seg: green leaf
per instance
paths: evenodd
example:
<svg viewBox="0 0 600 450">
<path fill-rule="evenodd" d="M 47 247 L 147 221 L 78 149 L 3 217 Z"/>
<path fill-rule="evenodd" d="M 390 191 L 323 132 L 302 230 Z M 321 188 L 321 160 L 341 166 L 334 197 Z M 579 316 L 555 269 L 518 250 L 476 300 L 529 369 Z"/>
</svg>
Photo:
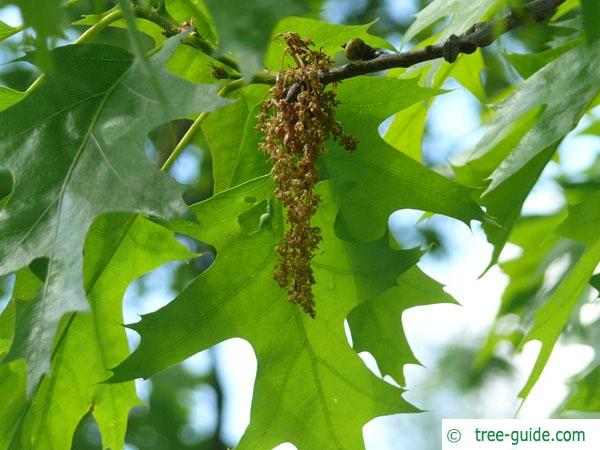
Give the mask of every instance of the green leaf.
<svg viewBox="0 0 600 450">
<path fill-rule="evenodd" d="M 167 0 L 165 4 L 167 11 L 170 15 L 181 23 L 188 21 L 193 20 L 199 36 L 214 44 L 217 42 L 217 31 L 214 22 L 209 13 L 204 0 Z"/>
<path fill-rule="evenodd" d="M 472 198 L 473 191 L 446 178 L 427 168 L 386 144 L 377 132 L 379 124 L 396 112 L 442 91 L 432 89 L 420 88 L 415 79 L 406 80 L 377 77 L 356 77 L 343 82 L 336 89 L 340 103 L 335 112 L 345 131 L 358 137 L 360 141 L 356 152 L 348 153 L 333 142 L 329 143 L 327 153 L 321 158 L 322 176 L 332 180 L 335 184 L 355 186 L 341 205 L 340 225 L 346 228 L 345 233 L 353 239 L 364 240 L 377 240 L 385 233 L 389 214 L 398 209 L 410 208 L 444 214 L 466 222 L 473 219 L 482 220 L 484 215 Z M 244 104 L 229 107 L 230 114 L 221 112 L 208 119 L 204 129 L 212 151 L 217 191 L 229 187 L 234 183 L 242 183 L 268 171 L 264 157 L 257 147 L 257 136 L 253 136 L 250 129 L 255 123 L 256 109 L 245 108 Z M 258 87 L 252 101 L 259 101 L 260 91 Z"/>
<path fill-rule="evenodd" d="M 11 89 L 6 87 L 0 86 L 0 112 L 6 109 L 19 101 L 26 95 L 22 92 Z"/>
<path fill-rule="evenodd" d="M 157 46 L 161 43 L 165 41 L 165 36 L 162 34 L 163 30 L 160 26 L 148 20 L 141 18 L 136 18 L 135 21 L 137 30 L 144 33 L 154 40 Z M 119 10 L 119 6 L 115 6 L 109 10 L 100 14 L 85 15 L 80 19 L 72 23 L 72 25 L 76 25 L 89 27 L 94 25 L 106 16 L 115 11 Z M 125 19 L 121 19 L 110 23 L 110 27 L 115 27 L 124 29 L 128 29 L 127 23 Z"/>
<path fill-rule="evenodd" d="M 595 0 L 581 0 L 582 17 L 585 33 L 586 31 L 587 38 L 590 43 L 597 41 L 600 37 L 600 29 L 598 26 L 600 19 L 600 3 Z"/>
<path fill-rule="evenodd" d="M 566 220 L 559 226 L 558 231 L 564 236 L 588 245 L 594 243 L 598 238 L 598 225 L 600 222 L 600 190 L 588 196 L 583 202 L 569 207 L 569 214 Z"/>
<path fill-rule="evenodd" d="M 583 40 L 579 39 L 574 39 L 561 46 L 556 47 L 537 53 L 532 54 L 528 53 L 527 54 L 509 53 L 504 55 L 504 56 L 523 78 L 528 78 L 549 63 L 569 50 L 581 44 Z"/>
<path fill-rule="evenodd" d="M 440 92 L 433 89 L 419 88 L 415 79 L 405 80 L 380 77 L 357 77 L 345 81 L 337 89 L 339 104 L 336 114 L 345 131 L 358 137 L 359 144 L 356 152 L 348 153 L 334 144 L 329 146 L 328 152 L 321 159 L 327 175 L 336 183 L 354 185 L 341 207 L 339 222 L 345 229 L 345 235 L 355 240 L 372 240 L 380 238 L 386 230 L 388 217 L 393 211 L 405 208 L 416 209 L 447 215 L 465 222 L 472 220 L 483 220 L 485 216 L 471 197 L 473 191 L 442 176 L 388 145 L 378 134 L 377 129 L 381 122 L 395 112 Z"/>
<path fill-rule="evenodd" d="M 509 283 L 503 292 L 501 305 L 498 315 L 502 316 L 508 314 L 519 314 L 525 306 L 530 305 L 534 295 L 542 287 L 545 271 L 554 259 L 548 255 L 555 249 L 559 242 L 560 238 L 556 233 L 556 228 L 566 217 L 566 213 L 562 212 L 558 214 L 547 216 L 530 216 L 521 218 L 513 230 L 509 241 L 522 249 L 522 253 L 519 257 L 500 263 L 501 268 L 505 274 L 509 276 Z"/>
<path fill-rule="evenodd" d="M 454 78 L 466 88 L 482 103 L 487 103 L 487 97 L 482 82 L 481 73 L 485 66 L 482 54 L 479 50 L 471 55 L 459 55 L 458 59 L 452 64 L 440 61 L 432 63 L 426 70 L 421 69 L 420 73 L 425 72 L 421 77 L 427 87 L 440 88 L 448 77 Z M 427 113 L 434 100 L 427 99 L 417 104 L 412 106 L 397 113 L 384 136 L 385 141 L 417 161 L 422 161 L 422 142 L 426 125 Z M 410 69 L 401 74 L 404 79 L 414 74 Z M 389 77 L 395 75 L 395 70 L 387 72 Z"/>
<path fill-rule="evenodd" d="M 44 0 L 44 8 L 40 8 L 37 2 L 29 0 L 1 0 L 0 6 L 11 4 L 16 5 L 20 10 L 25 26 L 31 26 L 36 33 L 35 42 L 37 50 L 36 57 L 36 62 L 44 71 L 50 71 L 53 67 L 53 62 L 50 56 L 47 46 L 47 40 L 50 36 L 62 36 L 63 10 L 61 6 L 61 0 Z"/>
<path fill-rule="evenodd" d="M 238 56 L 243 73 L 250 75 L 256 72 L 261 68 L 260 63 L 273 29 L 278 21 L 285 16 L 298 15 L 308 11 L 313 2 L 309 0 L 263 0 L 259 2 L 231 0 L 206 0 L 206 4 L 215 22 L 220 38 L 220 49 L 224 52 L 232 52 Z"/>
<path fill-rule="evenodd" d="M 4 356 L 8 350 L 13 337 L 14 331 L 15 311 L 13 302 L 9 302 L 0 314 L 0 361 Z"/>
<path fill-rule="evenodd" d="M 349 326 L 352 331 L 353 347 L 357 352 L 368 351 L 375 357 L 382 375 L 391 375 L 401 386 L 405 385 L 403 370 L 404 364 L 420 364 L 411 350 L 402 326 L 402 315 L 405 310 L 413 307 L 444 302 L 455 302 L 450 295 L 443 291 L 442 286 L 422 272 L 417 266 L 413 266 L 399 277 L 397 286 L 386 291 L 369 302 L 364 302 L 351 311 L 348 317 Z"/>
<path fill-rule="evenodd" d="M 473 25 L 481 20 L 485 20 L 490 17 L 506 4 L 508 0 L 434 0 L 423 9 L 416 14 L 415 20 L 408 29 L 404 36 L 404 42 L 410 42 L 415 36 L 443 18 L 450 16 L 450 21 L 439 35 L 437 41 L 442 41 L 452 34 L 460 34 L 466 31 Z"/>
<path fill-rule="evenodd" d="M 508 315 L 519 318 L 522 324 L 529 326 L 528 321 L 533 313 L 540 305 L 540 299 L 545 300 L 548 295 L 540 295 L 540 290 L 543 285 L 547 268 L 556 260 L 556 256 L 565 254 L 565 244 L 556 233 L 556 228 L 566 217 L 566 211 L 557 214 L 548 216 L 528 216 L 519 218 L 511 232 L 509 242 L 520 247 L 522 252 L 519 256 L 499 264 L 503 272 L 509 277 L 509 282 L 502 294 L 500 307 L 497 313 L 495 322 L 487 337 L 486 342 L 480 350 L 475 363 L 480 369 L 493 357 L 497 344 L 506 338 L 516 344 L 521 341 L 523 336 L 522 332 L 511 329 L 502 326 L 502 320 Z"/>
<path fill-rule="evenodd" d="M 595 412 L 600 412 L 600 397 L 598 394 L 600 386 L 600 366 L 597 366 L 584 376 L 579 378 L 574 384 L 576 390 L 569 398 L 563 408 L 566 411 Z"/>
<path fill-rule="evenodd" d="M 588 245 L 583 254 L 570 271 L 547 302 L 536 313 L 533 327 L 524 338 L 522 344 L 532 340 L 538 340 L 543 344 L 529 379 L 519 395 L 523 398 L 527 397 L 540 376 L 562 331 L 566 325 L 571 314 L 583 294 L 596 267 L 600 261 L 600 233 L 597 226 L 599 222 L 589 222 L 590 218 L 594 218 L 600 211 L 600 204 L 595 196 L 590 196 L 586 201 L 569 209 L 569 217 L 557 228 L 563 236 L 574 238 Z"/>
<path fill-rule="evenodd" d="M 214 192 L 217 193 L 262 175 L 269 173 L 270 169 L 266 156 L 263 156 L 258 147 L 260 135 L 255 129 L 257 122 L 256 116 L 267 93 L 267 87 L 258 85 L 250 85 L 237 93 L 238 101 L 208 116 L 202 125 L 202 129 L 212 155 L 213 163 Z"/>
<path fill-rule="evenodd" d="M 422 143 L 427 115 L 428 107 L 427 100 L 426 100 L 409 107 L 395 114 L 392 122 L 386 132 L 384 136 L 385 141 L 395 148 L 401 151 L 416 161 L 422 162 Z"/>
<path fill-rule="evenodd" d="M 0 405 L 0 449 L 20 449 L 26 446 L 26 439 L 21 435 L 27 424 L 26 417 L 32 403 L 26 396 L 27 376 L 26 360 L 22 359 L 8 362 L 4 359 L 0 365 L 0 394 L 0 397 L 9 399 L 8 403 Z M 22 329 L 15 329 L 15 323 L 18 321 L 22 322 L 31 316 L 31 310 L 35 311 L 35 296 L 44 283 L 32 272 L 31 268 L 27 267 L 18 271 L 15 277 L 15 281 L 11 300 L 2 314 L 2 321 L 6 328 L 3 333 L 13 345 L 19 345 L 27 338 Z"/>
<path fill-rule="evenodd" d="M 21 31 L 21 27 L 12 27 L 1 21 L 0 22 L 0 41 L 2 41 L 12 36 L 20 31 Z"/>
<path fill-rule="evenodd" d="M 558 6 L 556 12 L 553 17 L 555 20 L 565 15 L 572 10 L 580 7 L 580 0 L 566 0 L 565 2 Z"/>
<path fill-rule="evenodd" d="M 498 136 L 503 136 L 513 122 L 527 112 L 543 105 L 544 110 L 536 124 L 527 132 L 505 160 L 491 173 L 491 182 L 486 193 L 490 193 L 525 166 L 530 161 L 556 143 L 575 127 L 591 102 L 600 90 L 600 45 L 588 46 L 580 45 L 559 57 L 519 85 L 516 92 L 499 108 L 496 120 L 482 140 L 482 144 L 487 144 Z"/>
<path fill-rule="evenodd" d="M 324 199 L 313 222 L 322 228 L 324 240 L 314 261 L 316 279 L 317 319 L 312 320 L 286 301 L 286 293 L 273 282 L 272 275 L 277 256 L 273 249 L 281 240 L 284 226 L 279 205 L 272 197 L 273 186 L 268 178 L 244 180 L 258 173 L 239 171 L 239 151 L 245 151 L 245 163 L 253 167 L 254 162 L 264 158 L 252 140 L 247 146 L 245 132 L 227 137 L 207 127 L 217 174 L 224 174 L 218 189 L 223 189 L 233 182 L 246 183 L 221 192 L 209 200 L 193 207 L 200 224 L 178 224 L 175 230 L 216 246 L 218 256 L 214 265 L 168 306 L 145 317 L 132 327 L 142 335 L 142 342 L 136 352 L 115 370 L 113 381 L 149 376 L 194 353 L 233 336 L 245 338 L 251 343 L 257 355 L 259 367 L 251 425 L 238 448 L 268 448 L 287 440 L 306 448 L 362 448 L 360 430 L 367 421 L 378 415 L 413 410 L 399 396 L 400 392 L 372 376 L 347 344 L 343 331 L 343 321 L 354 307 L 397 287 L 398 275 L 415 264 L 421 252 L 417 250 L 393 251 L 386 233 L 388 217 L 393 210 L 405 207 L 444 213 L 465 221 L 484 216 L 471 197 L 472 191 L 439 175 L 385 144 L 377 132 L 378 125 L 389 115 L 440 92 L 436 90 L 419 88 L 416 80 L 360 77 L 345 82 L 336 88 L 341 102 L 336 113 L 346 131 L 357 135 L 361 141 L 356 152 L 350 155 L 332 144 L 322 159 L 323 175 L 328 178 L 317 186 Z M 218 113 L 212 124 L 232 118 L 224 128 L 246 130 L 257 112 L 243 104 Z M 365 242 L 341 241 L 337 235 L 358 237 Z M 309 411 L 312 419 L 305 427 L 299 427 Z M 399 361 L 407 355 L 400 343 Z M 388 298 L 405 291 L 393 289 Z"/>
<path fill-rule="evenodd" d="M 169 261 L 189 258 L 192 254 L 174 239 L 171 232 L 146 219 L 125 214 L 115 215 L 104 215 L 93 224 L 87 237 L 85 249 L 85 287 L 92 309 L 91 313 L 77 313 L 71 316 L 54 349 L 51 376 L 43 379 L 27 414 L 31 424 L 23 441 L 31 443 L 31 449 L 39 450 L 69 448 L 73 434 L 82 417 L 89 411 L 93 413 L 102 435 L 103 448 L 123 449 L 129 409 L 142 404 L 136 397 L 134 383 L 102 384 L 110 375 L 109 369 L 129 355 L 129 348 L 123 323 L 121 301 L 127 287 L 135 278 Z"/>
<path fill-rule="evenodd" d="M 2 400 L 0 403 L 0 449 L 7 449 L 14 439 L 22 419 L 23 411 L 27 408 L 26 389 L 26 365 L 24 360 L 18 360 L 10 363 L 0 365 L 0 397 Z"/>
<path fill-rule="evenodd" d="M 455 79 L 471 93 L 481 104 L 487 104 L 488 100 L 482 80 L 482 74 L 485 68 L 485 63 L 482 51 L 478 50 L 470 55 L 462 54 L 455 62 L 451 64 L 444 62 L 450 66 L 449 76 Z"/>
<path fill-rule="evenodd" d="M 536 313 L 534 326 L 524 338 L 523 343 L 533 340 L 539 340 L 542 346 L 531 374 L 526 384 L 518 395 L 525 399 L 539 378 L 550 356 L 553 349 L 573 310 L 580 299 L 596 266 L 600 260 L 600 240 L 596 240 L 585 252 L 545 305 Z"/>
<path fill-rule="evenodd" d="M 590 283 L 593 288 L 600 292 L 600 274 L 596 274 L 590 279 Z"/>
<path fill-rule="evenodd" d="M 169 95 L 166 107 L 156 108 L 164 99 L 154 88 L 147 71 L 137 62 L 132 65 L 131 56 L 118 48 L 100 45 L 65 46 L 52 51 L 57 70 L 46 77 L 45 83 L 20 102 L 0 114 L 0 156 L 15 179 L 13 192 L 0 217 L 0 273 L 5 274 L 25 266 L 34 259 L 44 257 L 49 259 L 47 279 L 38 299 L 33 327 L 22 331 L 28 334 L 26 344 L 10 350 L 9 359 L 26 357 L 28 361 L 28 390 L 33 391 L 41 375 L 48 371 L 50 350 L 55 330 L 61 317 L 68 312 L 88 309 L 82 282 L 82 250 L 87 230 L 97 215 L 113 211 L 131 211 L 169 218 L 187 213 L 181 195 L 184 189 L 153 166 L 143 153 L 143 142 L 148 132 L 157 126 L 171 120 L 215 109 L 230 102 L 217 95 L 218 85 L 193 85 L 167 73 L 162 67 L 179 42 L 175 36 L 148 63 L 156 70 L 158 87 Z"/>
<path fill-rule="evenodd" d="M 169 71 L 178 76 L 196 83 L 215 83 L 218 81 L 213 74 L 216 67 L 222 69 L 233 78 L 241 76 L 237 71 L 219 61 L 213 57 L 201 52 L 190 46 L 180 46 L 176 51 L 168 62 L 167 67 Z"/>
<path fill-rule="evenodd" d="M 372 24 L 358 25 L 340 25 L 312 19 L 297 17 L 286 17 L 278 23 L 273 32 L 274 36 L 289 32 L 295 32 L 304 38 L 308 38 L 314 42 L 316 46 L 332 57 L 338 52 L 343 52 L 342 45 L 346 43 L 353 38 L 360 38 L 369 45 L 375 48 L 382 48 L 393 49 L 392 45 L 384 39 L 367 33 Z M 265 66 L 270 69 L 278 71 L 295 65 L 289 57 L 284 58 L 284 52 L 286 45 L 283 39 L 273 39 L 268 48 L 265 60 Z"/>
<path fill-rule="evenodd" d="M 489 183 L 481 199 L 482 204 L 502 227 L 485 226 L 488 239 L 495 247 L 491 265 L 495 262 L 505 244 L 515 221 L 527 196 L 554 152 L 561 139 L 575 127 L 600 89 L 600 45 L 590 46 L 578 46 L 559 57 L 518 85 L 516 91 L 498 107 L 494 121 L 476 148 L 466 157 L 467 161 L 463 166 L 456 168 L 457 179 L 464 183 L 483 187 Z"/>
<path fill-rule="evenodd" d="M 401 398 L 401 391 L 374 376 L 349 346 L 344 333 L 344 319 L 351 309 L 362 301 L 367 301 L 395 286 L 398 275 L 417 261 L 421 251 L 400 251 L 389 248 L 387 237 L 375 242 L 359 244 L 338 240 L 333 232 L 333 222 L 337 206 L 328 199 L 343 193 L 334 191 L 328 182 L 319 183 L 319 192 L 325 199 L 314 222 L 323 228 L 324 238 L 320 253 L 314 260 L 316 283 L 317 319 L 312 319 L 287 301 L 285 291 L 278 287 L 272 276 L 277 256 L 274 249 L 281 239 L 284 226 L 280 208 L 272 197 L 273 185 L 269 178 L 260 178 L 226 191 L 193 207 L 201 226 L 187 223 L 176 226 L 177 231 L 215 245 L 219 256 L 214 265 L 191 284 L 183 293 L 167 306 L 142 318 L 141 322 L 131 325 L 142 337 L 141 344 L 131 357 L 115 369 L 114 381 L 149 376 L 195 353 L 231 337 L 242 337 L 252 344 L 258 360 L 258 367 L 251 423 L 237 449 L 271 448 L 281 442 L 289 440 L 300 448 L 329 448 L 362 449 L 361 429 L 366 422 L 379 415 L 415 411 Z"/>
</svg>

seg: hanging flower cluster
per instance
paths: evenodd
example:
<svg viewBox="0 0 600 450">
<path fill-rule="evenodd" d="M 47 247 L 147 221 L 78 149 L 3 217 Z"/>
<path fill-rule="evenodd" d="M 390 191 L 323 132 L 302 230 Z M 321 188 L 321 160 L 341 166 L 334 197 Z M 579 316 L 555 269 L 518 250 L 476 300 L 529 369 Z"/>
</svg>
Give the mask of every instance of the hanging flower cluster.
<svg viewBox="0 0 600 450">
<path fill-rule="evenodd" d="M 334 86 L 327 90 L 319 79 L 319 72 L 329 69 L 334 63 L 324 51 L 312 49 L 313 43 L 295 33 L 287 33 L 282 36 L 287 45 L 285 52 L 295 60 L 296 68 L 280 72 L 267 100 L 258 116 L 259 124 L 256 129 L 264 133 L 260 146 L 262 151 L 269 156 L 272 164 L 272 176 L 276 185 L 275 196 L 280 200 L 286 211 L 287 226 L 283 241 L 277 248 L 279 260 L 273 276 L 279 285 L 288 290 L 288 299 L 314 318 L 316 313 L 312 287 L 315 281 L 310 263 L 322 238 L 320 229 L 310 223 L 321 199 L 313 191 L 318 180 L 318 158 L 325 150 L 325 144 L 330 136 L 350 152 L 356 149 L 358 139 L 344 133 L 333 115 L 337 103 Z"/>
</svg>

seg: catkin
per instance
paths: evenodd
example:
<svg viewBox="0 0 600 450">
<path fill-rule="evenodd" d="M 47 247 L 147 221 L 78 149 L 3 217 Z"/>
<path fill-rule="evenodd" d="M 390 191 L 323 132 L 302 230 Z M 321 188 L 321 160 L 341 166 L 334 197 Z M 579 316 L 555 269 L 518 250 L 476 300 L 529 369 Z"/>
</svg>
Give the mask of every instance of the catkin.
<svg viewBox="0 0 600 450">
<path fill-rule="evenodd" d="M 281 287 L 287 289 L 289 300 L 314 318 L 316 314 L 314 296 L 312 290 L 315 281 L 311 263 L 322 237 L 319 227 L 310 224 L 321 199 L 314 191 L 318 178 L 318 157 L 325 152 L 326 141 L 331 136 L 350 152 L 356 149 L 357 138 L 343 133 L 340 125 L 335 119 L 335 108 L 337 104 L 334 85 L 327 89 L 319 80 L 319 71 L 326 70 L 334 64 L 331 58 L 321 50 L 314 50 L 312 42 L 294 33 L 288 33 L 282 36 L 287 45 L 286 52 L 295 61 L 296 67 L 280 72 L 267 100 L 263 104 L 258 116 L 259 124 L 256 128 L 264 134 L 259 148 L 270 158 L 272 166 L 271 174 L 276 186 L 274 194 L 285 209 L 287 225 L 282 242 L 276 249 L 280 256 L 273 276 Z"/>
</svg>

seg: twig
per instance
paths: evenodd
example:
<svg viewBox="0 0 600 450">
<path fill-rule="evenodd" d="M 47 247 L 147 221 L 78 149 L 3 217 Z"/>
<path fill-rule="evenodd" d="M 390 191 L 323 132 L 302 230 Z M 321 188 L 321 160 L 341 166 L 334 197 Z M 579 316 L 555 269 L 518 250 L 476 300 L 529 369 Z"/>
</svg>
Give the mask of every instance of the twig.
<svg viewBox="0 0 600 450">
<path fill-rule="evenodd" d="M 443 43 L 405 52 L 383 53 L 374 59 L 354 62 L 339 66 L 320 72 L 319 77 L 322 83 L 327 84 L 362 75 L 373 73 L 392 68 L 406 68 L 424 62 L 442 58 L 451 63 L 455 61 L 460 53 L 471 54 L 479 48 L 489 46 L 499 36 L 515 28 L 524 24 L 544 21 L 551 17 L 557 7 L 567 0 L 532 0 L 519 10 L 513 10 L 498 19 L 476 24 L 460 36 L 452 35 Z M 136 5 L 134 9 L 136 16 L 153 22 L 163 28 L 165 35 L 170 36 L 180 32 L 180 24 L 165 11 L 142 5 Z M 217 48 L 212 44 L 199 36 L 190 36 L 183 42 L 213 56 Z M 254 75 L 251 82 L 262 84 L 275 84 L 276 73 L 265 71 Z M 218 60 L 239 72 L 238 64 L 228 56 L 219 56 Z"/>
<path fill-rule="evenodd" d="M 339 81 L 349 78 L 376 72 L 392 68 L 406 68 L 427 61 L 443 58 L 449 62 L 454 62 L 460 53 L 471 54 L 478 48 L 490 45 L 499 36 L 523 24 L 544 21 L 553 15 L 555 8 L 566 1 L 564 0 L 534 0 L 524 5 L 520 11 L 512 11 L 498 19 L 473 25 L 469 30 L 459 36 L 451 35 L 443 44 L 431 45 L 424 48 L 405 52 L 385 53 L 371 60 L 355 62 L 336 67 L 320 73 L 320 80 L 325 84 Z"/>
<path fill-rule="evenodd" d="M 460 53 L 471 54 L 478 48 L 490 45 L 497 37 L 506 32 L 526 23 L 540 22 L 550 18 L 556 8 L 566 0 L 534 0 L 524 5 L 520 11 L 512 11 L 498 19 L 473 25 L 469 30 L 459 36 L 451 35 L 443 44 L 431 45 L 424 48 L 405 52 L 385 53 L 371 60 L 355 62 L 332 68 L 319 74 L 320 81 L 326 84 L 387 69 L 401 67 L 405 68 L 423 62 L 443 58 L 450 62 L 454 62 Z M 160 170 L 168 171 L 181 153 L 197 133 L 208 112 L 199 115 L 174 149 Z M 267 71 L 256 73 L 249 83 L 268 84 L 275 84 L 276 73 Z M 225 85 L 219 95 L 224 95 L 245 85 L 244 79 L 240 79 Z"/>
</svg>

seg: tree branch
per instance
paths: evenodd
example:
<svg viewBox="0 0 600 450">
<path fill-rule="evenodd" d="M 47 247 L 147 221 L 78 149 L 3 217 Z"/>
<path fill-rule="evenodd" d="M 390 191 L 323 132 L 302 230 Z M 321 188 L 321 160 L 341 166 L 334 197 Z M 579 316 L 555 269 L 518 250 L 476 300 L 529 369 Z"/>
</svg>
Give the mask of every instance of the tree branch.
<svg viewBox="0 0 600 450">
<path fill-rule="evenodd" d="M 455 61 L 460 53 L 471 54 L 479 48 L 489 46 L 501 35 L 524 24 L 544 21 L 551 17 L 557 7 L 567 0 L 532 0 L 519 9 L 514 9 L 500 18 L 486 22 L 477 23 L 464 33 L 458 36 L 452 35 L 442 44 L 430 45 L 423 48 L 404 52 L 384 53 L 373 59 L 354 62 L 332 68 L 319 74 L 320 80 L 325 84 L 341 81 L 345 79 L 393 68 L 406 68 L 424 62 L 442 58 L 451 63 Z M 153 22 L 161 26 L 167 36 L 175 35 L 181 31 L 181 26 L 171 17 L 166 12 L 146 6 L 137 5 L 134 9 L 137 16 Z M 198 36 L 191 36 L 186 39 L 186 43 L 210 55 L 214 55 L 216 49 L 212 44 Z M 275 84 L 276 73 L 265 71 L 254 75 L 250 83 Z M 235 61 L 227 56 L 215 56 L 219 61 L 239 71 Z"/>
<path fill-rule="evenodd" d="M 355 62 L 336 67 L 320 73 L 320 79 L 325 84 L 336 82 L 349 78 L 393 68 L 406 68 L 422 62 L 443 58 L 447 61 L 453 63 L 461 52 L 467 54 L 473 53 L 476 49 L 490 45 L 499 36 L 523 24 L 543 21 L 551 17 L 557 7 L 566 0 L 533 0 L 525 5 L 518 11 L 512 11 L 495 20 L 475 24 L 467 31 L 459 36 L 451 35 L 443 44 L 431 45 L 424 48 L 405 52 L 385 53 L 371 60 Z"/>
<path fill-rule="evenodd" d="M 454 62 L 460 53 L 471 54 L 478 48 L 490 45 L 498 36 L 523 24 L 543 21 L 551 17 L 555 9 L 567 0 L 533 0 L 525 5 L 519 10 L 514 10 L 495 20 L 476 24 L 460 36 L 452 35 L 443 44 L 431 45 L 424 48 L 405 52 L 385 53 L 371 60 L 350 63 L 321 72 L 319 76 L 322 82 L 326 84 L 387 69 L 401 67 L 405 68 L 423 62 L 443 58 L 449 62 Z M 180 154 L 191 141 L 197 132 L 209 113 L 205 112 L 199 115 L 170 155 L 161 170 L 168 171 Z M 274 84 L 276 74 L 268 71 L 256 73 L 249 83 Z M 247 83 L 244 79 L 239 79 L 225 85 L 219 93 L 224 96 L 228 93 L 241 88 Z M 138 11 L 138 17 L 143 17 L 158 24 L 159 20 L 156 16 L 159 12 L 155 10 Z M 163 22 L 174 31 L 175 21 Z M 215 50 L 207 48 L 203 50 Z"/>
</svg>

